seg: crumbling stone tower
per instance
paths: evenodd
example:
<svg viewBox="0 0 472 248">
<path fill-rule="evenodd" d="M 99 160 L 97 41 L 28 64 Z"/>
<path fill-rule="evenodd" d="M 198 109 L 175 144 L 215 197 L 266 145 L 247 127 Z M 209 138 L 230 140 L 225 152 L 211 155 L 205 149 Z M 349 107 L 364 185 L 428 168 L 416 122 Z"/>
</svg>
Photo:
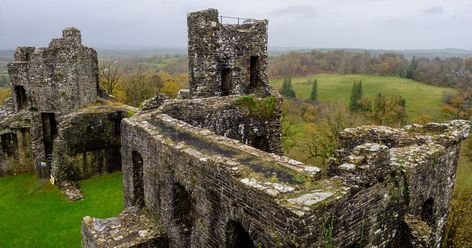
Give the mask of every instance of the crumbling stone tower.
<svg viewBox="0 0 472 248">
<path fill-rule="evenodd" d="M 31 137 L 34 162 L 38 176 L 48 178 L 52 161 L 53 144 L 58 131 L 58 118 L 63 115 L 68 114 L 79 109 L 85 105 L 95 102 L 99 96 L 98 75 L 98 64 L 96 50 L 81 45 L 81 35 L 79 30 L 75 28 L 68 28 L 63 31 L 63 37 L 52 40 L 47 48 L 19 47 L 15 52 L 15 60 L 8 67 L 14 94 L 13 99 L 15 112 L 29 111 L 31 115 Z"/>
<path fill-rule="evenodd" d="M 188 28 L 188 48 L 190 94 L 194 97 L 223 96 L 227 95 L 256 93 L 262 96 L 267 96 L 269 92 L 267 72 L 267 30 L 268 20 L 240 19 L 242 23 L 233 25 L 220 23 L 223 17 L 219 17 L 217 9 L 208 9 L 203 11 L 189 13 L 187 18 Z"/>
<path fill-rule="evenodd" d="M 0 121 L 0 131 L 8 130 L 21 124 L 20 132 L 15 132 L 4 138 L 5 147 L 9 147 L 7 143 L 19 143 L 23 145 L 10 149 L 20 151 L 14 154 L 9 152 L 3 154 L 12 154 L 11 158 L 18 161 L 27 160 L 25 171 L 32 163 L 38 176 L 44 178 L 49 178 L 51 173 L 54 178 L 61 181 L 83 179 L 95 174 L 120 168 L 121 161 L 120 150 L 120 120 L 127 116 L 126 110 L 115 104 L 111 106 L 106 106 L 105 101 L 100 99 L 101 91 L 99 87 L 97 54 L 95 50 L 82 45 L 80 30 L 73 28 L 68 28 L 63 31 L 63 37 L 51 41 L 48 47 L 44 48 L 26 47 L 19 47 L 15 52 L 14 62 L 8 65 L 13 93 L 11 108 L 12 112 L 4 121 Z M 10 164 L 3 166 L 0 161 L 0 168 L 11 168 Z"/>
<path fill-rule="evenodd" d="M 25 110 L 44 114 L 67 114 L 77 110 L 85 105 L 96 101 L 99 96 L 98 79 L 98 67 L 97 54 L 94 49 L 86 47 L 81 44 L 81 35 L 79 30 L 75 28 L 68 28 L 63 31 L 63 37 L 52 40 L 47 48 L 24 47 L 18 47 L 15 53 L 14 62 L 8 65 L 8 69 L 11 76 L 11 84 L 14 90 L 13 99 L 16 113 Z"/>
</svg>

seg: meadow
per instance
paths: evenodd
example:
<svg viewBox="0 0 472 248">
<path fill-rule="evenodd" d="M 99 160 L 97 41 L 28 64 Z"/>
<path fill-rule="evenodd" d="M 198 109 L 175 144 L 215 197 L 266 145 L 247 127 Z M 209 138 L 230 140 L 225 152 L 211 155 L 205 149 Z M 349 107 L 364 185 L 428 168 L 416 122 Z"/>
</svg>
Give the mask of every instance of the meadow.
<svg viewBox="0 0 472 248">
<path fill-rule="evenodd" d="M 366 75 L 351 75 L 329 74 L 319 74 L 311 76 L 292 78 L 292 84 L 298 99 L 307 99 L 310 94 L 313 80 L 317 78 L 318 86 L 318 100 L 321 102 L 339 102 L 348 105 L 353 82 L 357 80 L 362 80 L 363 96 L 373 100 L 378 93 L 388 96 L 398 95 L 403 97 L 406 101 L 406 109 L 408 114 L 413 120 L 420 115 L 424 114 L 428 114 L 436 120 L 440 119 L 441 97 L 445 91 L 456 93 L 456 90 L 448 88 L 443 88 L 420 83 L 413 80 L 403 78 Z M 276 89 L 281 88 L 283 79 L 270 80 L 271 85 Z"/>
<path fill-rule="evenodd" d="M 86 198 L 75 202 L 68 202 L 59 190 L 47 180 L 39 180 L 32 174 L 25 174 L 0 178 L 0 247 L 81 247 L 81 220 L 86 215 L 100 218 L 113 217 L 123 209 L 123 197 L 122 176 L 121 171 L 78 182 Z"/>
<path fill-rule="evenodd" d="M 100 218 L 113 217 L 123 209 L 123 189 L 121 178 L 123 174 L 119 172 L 100 176 L 79 182 L 80 187 L 84 193 L 86 198 L 76 202 L 68 202 L 57 188 L 45 180 L 36 179 L 33 174 L 25 174 L 0 178 L 0 247 L 80 247 L 80 224 L 83 217 L 87 215 Z M 425 113 L 434 116 L 440 116 L 441 98 L 444 91 L 454 92 L 455 90 L 423 84 L 411 80 L 394 77 L 385 77 L 361 75 L 318 74 L 314 76 L 292 78 L 292 82 L 298 98 L 307 99 L 310 93 L 312 85 L 306 82 L 318 79 L 318 97 L 321 102 L 339 102 L 348 105 L 352 84 L 356 80 L 362 80 L 364 96 L 373 99 L 378 92 L 387 95 L 400 95 L 406 99 L 408 114 L 413 117 Z M 472 192 L 472 185 L 469 179 L 472 174 L 472 163 L 463 151 L 460 159 L 457 178 L 455 199 L 459 199 L 463 194 Z M 458 231 L 460 236 L 464 238 L 471 236 L 472 224 L 468 217 Z M 303 136 L 304 120 L 298 117 L 297 132 Z M 275 79 L 270 82 L 276 88 L 280 88 L 283 80 Z M 452 203 L 461 207 L 463 203 L 456 200 Z M 466 213 L 470 213 L 470 208 L 466 207 Z M 462 150 L 468 149 L 465 145 Z M 5 90 L 5 95 L 10 94 Z"/>
</svg>

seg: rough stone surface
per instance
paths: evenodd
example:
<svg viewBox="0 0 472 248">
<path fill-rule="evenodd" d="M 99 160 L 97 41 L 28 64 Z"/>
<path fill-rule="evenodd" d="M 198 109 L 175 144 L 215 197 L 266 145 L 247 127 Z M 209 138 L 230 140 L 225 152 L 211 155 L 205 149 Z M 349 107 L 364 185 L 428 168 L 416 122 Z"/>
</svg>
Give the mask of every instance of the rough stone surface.
<svg viewBox="0 0 472 248">
<path fill-rule="evenodd" d="M 281 154 L 280 127 L 280 111 L 281 99 L 273 97 L 263 98 L 257 98 L 254 96 L 245 97 L 237 96 L 226 96 L 224 97 L 213 97 L 197 99 L 181 100 L 171 100 L 166 102 L 159 110 L 175 118 L 186 122 L 194 126 L 206 128 L 220 135 L 238 140 L 242 143 L 252 146 L 265 151 L 274 153 Z M 263 106 L 260 109 L 252 106 L 257 105 Z"/>
<path fill-rule="evenodd" d="M 70 201 L 76 201 L 84 198 L 84 196 L 83 194 L 75 182 L 69 181 L 63 181 L 58 184 L 59 189 L 63 192 L 64 196 Z"/>
<path fill-rule="evenodd" d="M 167 95 L 162 93 L 157 93 L 156 96 L 143 102 L 143 103 L 141 106 L 141 110 L 149 110 L 157 108 L 163 104 L 165 100 L 167 100 L 171 98 Z"/>
<path fill-rule="evenodd" d="M 240 223 L 256 245 L 264 247 L 288 246 L 305 247 L 318 247 L 331 242 L 337 247 L 350 247 L 357 244 L 370 247 L 406 247 L 410 244 L 424 243 L 429 247 L 439 247 L 452 191 L 453 176 L 457 162 L 459 142 L 464 138 L 470 125 L 466 122 L 451 122 L 443 133 L 408 132 L 391 128 L 397 135 L 389 137 L 393 144 L 399 144 L 397 140 L 414 139 L 404 146 L 390 146 L 369 142 L 349 148 L 340 147 L 336 156 L 332 160 L 331 179 L 319 179 L 308 172 L 304 164 L 247 146 L 237 141 L 175 119 L 158 111 L 152 113 L 140 114 L 123 122 L 122 151 L 126 206 L 140 206 L 155 214 L 168 231 L 170 247 L 210 247 L 225 244 L 228 238 L 227 226 L 232 220 Z M 417 230 L 418 226 L 406 221 L 406 215 L 411 215 L 427 224 L 432 231 Z M 359 134 L 372 132 L 371 128 L 361 128 L 354 130 Z M 180 213 L 189 211 L 192 215 L 182 220 Z M 178 201 L 191 202 L 183 210 Z M 429 198 L 434 198 L 431 209 L 427 203 Z M 324 236 L 327 231 L 332 233 L 330 237 Z M 404 166 L 398 165 L 398 161 L 403 161 Z M 183 194 L 175 188 L 188 192 Z M 422 145 L 425 149 L 416 149 Z"/>
<path fill-rule="evenodd" d="M 156 247 L 163 248 L 168 247 L 168 242 L 164 230 L 155 222 L 142 211 L 135 207 L 132 207 L 125 210 L 117 217 L 106 219 L 97 219 L 89 217 L 84 217 L 82 223 L 82 247 L 104 248 L 113 247 L 117 248 L 140 247 L 145 247 L 149 248 Z"/>
<path fill-rule="evenodd" d="M 120 131 L 121 120 L 127 117 L 127 113 L 130 108 L 126 106 L 116 105 L 98 104 L 61 117 L 59 120 L 60 125 L 58 129 L 57 136 L 54 140 L 53 159 L 51 171 L 51 175 L 56 181 L 67 180 L 80 180 L 88 178 L 92 176 L 121 169 L 121 157 L 120 148 L 121 146 Z"/>
<path fill-rule="evenodd" d="M 37 175 L 42 178 L 50 178 L 55 182 L 80 180 L 104 172 L 121 169 L 120 142 L 120 122 L 132 108 L 99 98 L 106 97 L 98 85 L 98 66 L 96 50 L 81 45 L 81 34 L 77 28 L 66 28 L 62 38 L 52 40 L 47 48 L 19 47 L 15 50 L 14 61 L 8 65 L 13 95 L 0 112 L 0 133 L 5 134 L 2 140 L 4 149 L 0 150 L 0 175 L 35 170 Z"/>
<path fill-rule="evenodd" d="M 30 171 L 33 167 L 33 157 L 31 147 L 30 122 L 30 117 L 28 113 L 21 113 L 17 114 L 10 114 L 0 118 L 0 176 L 9 175 Z"/>
<path fill-rule="evenodd" d="M 270 91 L 267 74 L 267 20 L 248 20 L 243 24 L 237 25 L 221 24 L 217 9 L 209 9 L 202 11 L 189 13 L 187 18 L 188 30 L 188 49 L 190 94 L 192 98 L 254 93 L 263 96 L 269 95 Z"/>
<path fill-rule="evenodd" d="M 31 113 L 31 135 L 32 149 L 34 156 L 34 164 L 38 176 L 49 177 L 49 171 L 51 166 L 52 142 L 56 134 L 57 120 L 62 116 L 75 111 L 88 104 L 94 103 L 99 96 L 98 77 L 98 64 L 96 50 L 81 45 L 81 35 L 79 30 L 75 28 L 68 28 L 63 31 L 63 37 L 51 41 L 48 47 L 44 48 L 28 47 L 17 47 L 14 56 L 14 62 L 7 65 L 13 92 L 13 108 L 15 113 L 27 111 Z M 46 127 L 45 122 L 51 124 Z"/>
</svg>

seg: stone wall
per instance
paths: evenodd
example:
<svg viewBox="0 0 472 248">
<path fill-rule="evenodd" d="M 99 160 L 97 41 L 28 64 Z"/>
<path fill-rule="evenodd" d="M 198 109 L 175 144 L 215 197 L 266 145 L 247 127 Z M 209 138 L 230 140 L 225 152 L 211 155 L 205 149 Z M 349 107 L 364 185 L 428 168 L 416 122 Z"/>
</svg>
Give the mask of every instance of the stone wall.
<svg viewBox="0 0 472 248">
<path fill-rule="evenodd" d="M 365 127 L 345 130 L 340 137 L 340 146 L 331 162 L 330 178 L 322 179 L 318 168 L 249 147 L 237 141 L 223 137 L 155 111 L 150 113 L 144 113 L 123 122 L 122 131 L 123 144 L 122 149 L 126 207 L 136 206 L 147 209 L 167 230 L 170 247 L 209 247 L 243 243 L 248 247 L 320 247 L 324 246 L 349 247 L 440 247 L 443 230 L 452 190 L 460 143 L 468 134 L 470 126 L 468 122 L 454 121 L 448 124 L 430 124 L 423 126 L 411 126 L 401 130 L 382 127 Z"/>
<path fill-rule="evenodd" d="M 127 118 L 129 109 L 124 106 L 114 106 L 100 105 L 98 106 L 92 106 L 62 117 L 59 121 L 60 125 L 58 131 L 57 137 L 54 141 L 53 159 L 52 168 L 52 175 L 57 181 L 70 180 L 79 180 L 88 178 L 92 176 L 121 169 L 121 156 L 120 149 L 121 145 L 120 132 L 120 123 L 123 118 Z"/>
<path fill-rule="evenodd" d="M 280 127 L 280 116 L 281 98 L 272 97 L 259 98 L 252 96 L 236 96 L 212 97 L 199 99 L 179 100 L 174 100 L 166 101 L 164 105 L 160 108 L 161 112 L 188 123 L 197 127 L 207 128 L 219 135 L 238 140 L 243 143 L 265 151 L 281 154 Z"/>
<path fill-rule="evenodd" d="M 63 37 L 58 39 L 53 39 L 47 48 L 23 47 L 18 47 L 15 52 L 14 58 L 14 62 L 8 65 L 8 69 L 10 76 L 10 81 L 13 88 L 13 98 L 15 105 L 15 111 L 28 110 L 43 112 L 61 113 L 66 114 L 76 110 L 87 104 L 95 102 L 98 97 L 98 69 L 97 54 L 95 50 L 82 45 L 80 31 L 74 28 L 68 28 L 63 31 Z"/>
<path fill-rule="evenodd" d="M 29 116 L 26 112 L 21 114 L 9 115 L 0 119 L 0 176 L 8 175 L 23 172 L 33 171 L 33 161 L 31 147 L 30 122 Z"/>
<path fill-rule="evenodd" d="M 81 35 L 79 30 L 75 28 L 68 28 L 63 31 L 62 38 L 54 39 L 50 42 L 48 47 L 43 48 L 31 47 L 17 47 L 14 56 L 14 61 L 8 65 L 8 70 L 13 93 L 12 100 L 14 113 L 29 112 L 31 121 L 30 127 L 31 139 L 31 144 L 36 172 L 39 177 L 48 178 L 51 168 L 53 147 L 61 116 L 74 112 L 85 106 L 96 102 L 100 94 L 98 82 L 98 64 L 96 50 L 81 45 Z"/>
<path fill-rule="evenodd" d="M 218 96 L 255 93 L 262 96 L 269 96 L 270 89 L 268 85 L 267 68 L 267 20 L 247 20 L 239 25 L 220 24 L 217 9 L 208 9 L 203 11 L 189 13 L 187 18 L 188 30 L 188 50 L 190 95 L 195 98 L 213 96 Z"/>
</svg>

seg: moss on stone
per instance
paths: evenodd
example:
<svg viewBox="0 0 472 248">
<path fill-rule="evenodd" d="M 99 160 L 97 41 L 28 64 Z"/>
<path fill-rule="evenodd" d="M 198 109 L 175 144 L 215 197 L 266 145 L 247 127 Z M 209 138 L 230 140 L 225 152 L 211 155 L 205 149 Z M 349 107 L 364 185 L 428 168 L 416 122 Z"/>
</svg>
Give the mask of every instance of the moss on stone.
<svg viewBox="0 0 472 248">
<path fill-rule="evenodd" d="M 276 104 L 276 97 L 272 96 L 264 98 L 257 98 L 252 95 L 248 95 L 241 97 L 235 101 L 235 105 L 242 109 L 247 110 L 251 115 L 270 118 L 271 117 L 277 117 Z"/>
</svg>

